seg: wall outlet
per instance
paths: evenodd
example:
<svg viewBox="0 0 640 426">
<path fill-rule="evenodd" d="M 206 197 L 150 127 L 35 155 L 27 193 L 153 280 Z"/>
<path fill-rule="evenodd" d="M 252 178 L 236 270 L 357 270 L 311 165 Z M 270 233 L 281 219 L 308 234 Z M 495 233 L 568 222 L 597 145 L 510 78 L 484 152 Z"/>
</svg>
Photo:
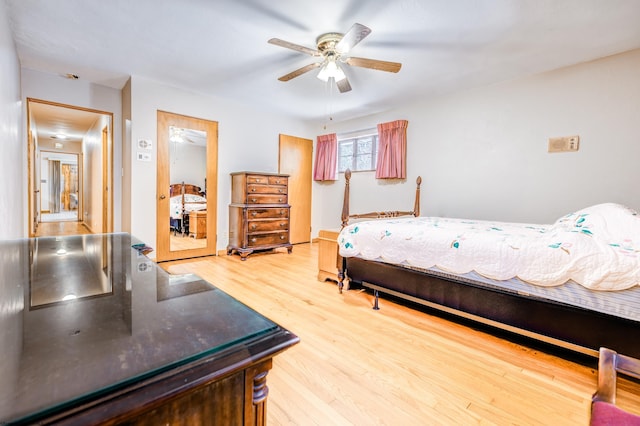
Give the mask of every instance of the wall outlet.
<svg viewBox="0 0 640 426">
<path fill-rule="evenodd" d="M 548 153 L 563 152 L 573 152 L 578 151 L 579 147 L 579 141 L 580 139 L 578 135 L 573 136 L 569 136 L 561 137 L 549 138 L 548 145 Z"/>
</svg>

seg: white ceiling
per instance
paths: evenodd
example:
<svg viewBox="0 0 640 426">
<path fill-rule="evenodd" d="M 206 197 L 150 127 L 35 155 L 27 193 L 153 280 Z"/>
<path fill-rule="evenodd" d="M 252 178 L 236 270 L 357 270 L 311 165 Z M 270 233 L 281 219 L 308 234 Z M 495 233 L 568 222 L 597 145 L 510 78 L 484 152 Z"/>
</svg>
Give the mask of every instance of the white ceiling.
<svg viewBox="0 0 640 426">
<path fill-rule="evenodd" d="M 101 114 L 81 109 L 59 107 L 61 106 L 35 101 L 29 101 L 29 108 L 31 124 L 35 127 L 38 140 L 40 141 L 52 139 L 63 144 L 68 141 L 71 142 L 82 142 L 83 138 L 101 116 Z M 57 137 L 61 134 L 67 137 L 63 140 Z"/>
<path fill-rule="evenodd" d="M 242 0 L 5 0 L 22 67 L 64 75 L 72 72 L 82 79 L 120 89 L 130 75 L 138 75 L 202 93 L 232 99 L 306 120 L 324 120 L 328 114 L 339 120 L 371 114 L 422 98 L 517 78 L 630 50 L 640 48 L 640 0 Z M 398 74 L 344 66 L 353 90 L 343 94 L 332 91 L 311 72 L 287 82 L 279 82 L 277 78 L 313 61 L 311 56 L 269 44 L 267 40 L 273 37 L 314 48 L 316 36 L 326 32 L 345 32 L 356 22 L 369 26 L 373 32 L 352 50 L 354 56 L 400 62 L 404 65 Z"/>
</svg>

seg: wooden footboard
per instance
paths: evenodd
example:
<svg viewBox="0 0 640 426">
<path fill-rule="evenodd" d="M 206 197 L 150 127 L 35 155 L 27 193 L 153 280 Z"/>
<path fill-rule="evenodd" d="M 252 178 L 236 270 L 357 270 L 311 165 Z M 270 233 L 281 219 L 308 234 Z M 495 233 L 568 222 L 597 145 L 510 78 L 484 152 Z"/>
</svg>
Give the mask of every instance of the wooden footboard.
<svg viewBox="0 0 640 426">
<path fill-rule="evenodd" d="M 409 211 L 383 211 L 354 214 L 350 214 L 350 181 L 352 173 L 348 168 L 345 172 L 345 186 L 343 200 L 343 206 L 341 218 L 342 228 L 346 227 L 349 223 L 349 219 L 376 219 L 393 218 L 403 216 L 409 216 L 420 217 L 420 190 L 422 179 L 419 175 L 416 180 L 416 189 L 413 209 Z M 344 259 L 339 258 L 341 266 L 338 272 L 338 289 L 341 294 L 344 286 L 345 271 L 346 269 L 346 263 Z"/>
</svg>

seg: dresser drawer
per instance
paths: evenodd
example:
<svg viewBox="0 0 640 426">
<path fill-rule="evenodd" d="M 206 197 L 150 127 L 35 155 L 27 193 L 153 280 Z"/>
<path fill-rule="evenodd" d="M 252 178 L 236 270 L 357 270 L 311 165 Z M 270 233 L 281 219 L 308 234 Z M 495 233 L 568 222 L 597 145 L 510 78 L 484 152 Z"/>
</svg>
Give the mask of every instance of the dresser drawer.
<svg viewBox="0 0 640 426">
<path fill-rule="evenodd" d="M 258 234 L 254 234 L 248 235 L 248 247 L 272 246 L 282 244 L 288 244 L 289 238 L 288 231 L 283 232 Z"/>
<path fill-rule="evenodd" d="M 279 176 L 268 176 L 268 181 L 270 185 L 281 185 L 287 187 L 288 183 L 288 179 L 287 177 Z"/>
<path fill-rule="evenodd" d="M 269 177 L 264 175 L 254 175 L 250 174 L 246 176 L 246 183 L 249 184 L 261 184 L 265 185 L 269 183 Z"/>
<path fill-rule="evenodd" d="M 280 194 L 287 195 L 287 186 L 268 185 L 252 184 L 248 184 L 247 187 L 247 196 L 249 197 L 253 194 L 271 194 L 282 195 Z"/>
<path fill-rule="evenodd" d="M 283 208 L 275 207 L 273 208 L 247 208 L 247 216 L 249 220 L 253 219 L 280 218 L 289 218 L 289 208 Z"/>
<path fill-rule="evenodd" d="M 247 199 L 247 204 L 287 204 L 287 194 L 282 195 L 268 194 L 248 194 Z"/>
<path fill-rule="evenodd" d="M 284 219 L 282 220 L 256 220 L 248 222 L 248 232 L 251 233 L 268 231 L 289 230 L 289 219 Z"/>
</svg>

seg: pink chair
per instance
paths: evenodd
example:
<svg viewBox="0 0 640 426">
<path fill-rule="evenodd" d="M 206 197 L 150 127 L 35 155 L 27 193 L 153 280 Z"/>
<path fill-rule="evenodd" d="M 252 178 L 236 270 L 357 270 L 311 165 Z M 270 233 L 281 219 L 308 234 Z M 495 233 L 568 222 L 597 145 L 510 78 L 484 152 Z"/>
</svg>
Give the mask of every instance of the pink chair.
<svg viewBox="0 0 640 426">
<path fill-rule="evenodd" d="M 591 418 L 590 425 L 640 426 L 640 416 L 629 413 L 621 409 L 615 405 L 616 395 L 616 385 L 618 373 L 638 379 L 640 379 L 640 360 L 619 354 L 612 350 L 605 348 L 600 348 L 598 370 L 598 385 L 596 393 L 592 396 Z"/>
</svg>

